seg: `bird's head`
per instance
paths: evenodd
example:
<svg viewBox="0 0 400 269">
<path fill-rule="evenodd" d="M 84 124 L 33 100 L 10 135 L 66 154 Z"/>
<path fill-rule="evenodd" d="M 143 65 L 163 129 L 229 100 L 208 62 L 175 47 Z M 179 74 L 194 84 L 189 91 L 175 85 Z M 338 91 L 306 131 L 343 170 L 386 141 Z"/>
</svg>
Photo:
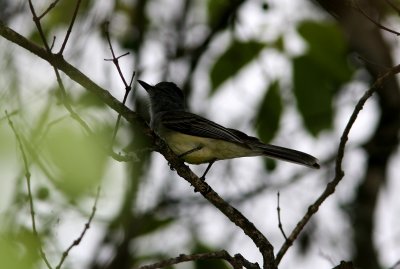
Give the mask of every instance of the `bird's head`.
<svg viewBox="0 0 400 269">
<path fill-rule="evenodd" d="M 138 80 L 139 84 L 146 90 L 149 95 L 152 109 L 153 113 L 164 111 L 177 110 L 184 110 L 184 95 L 181 89 L 175 84 L 171 82 L 160 82 L 154 86 L 150 85 L 143 81 Z"/>
</svg>

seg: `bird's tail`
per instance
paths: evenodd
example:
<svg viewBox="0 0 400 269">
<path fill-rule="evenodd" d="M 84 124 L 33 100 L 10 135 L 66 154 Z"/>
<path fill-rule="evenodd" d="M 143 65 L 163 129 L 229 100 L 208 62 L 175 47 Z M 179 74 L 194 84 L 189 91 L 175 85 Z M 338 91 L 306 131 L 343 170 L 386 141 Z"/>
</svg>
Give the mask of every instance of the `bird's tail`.
<svg viewBox="0 0 400 269">
<path fill-rule="evenodd" d="M 273 145 L 269 144 L 265 144 L 255 137 L 250 136 L 240 131 L 233 129 L 228 129 L 233 133 L 242 140 L 243 144 L 252 150 L 252 156 L 260 156 L 260 155 L 278 159 L 302 165 L 312 168 L 317 169 L 321 168 L 318 162 L 318 159 L 306 153 L 291 149 L 283 147 Z"/>
<path fill-rule="evenodd" d="M 318 159 L 306 153 L 295 150 L 269 144 L 257 143 L 257 145 L 253 145 L 265 156 L 274 158 L 294 163 L 306 166 L 312 168 L 317 169 L 321 168 L 318 162 Z"/>
</svg>

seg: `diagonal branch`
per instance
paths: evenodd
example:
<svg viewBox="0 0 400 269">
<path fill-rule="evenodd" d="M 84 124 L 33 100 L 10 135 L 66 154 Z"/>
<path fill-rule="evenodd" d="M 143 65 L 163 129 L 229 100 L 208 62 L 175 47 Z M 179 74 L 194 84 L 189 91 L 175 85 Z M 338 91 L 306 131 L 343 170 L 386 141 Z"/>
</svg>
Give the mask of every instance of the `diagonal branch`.
<svg viewBox="0 0 400 269">
<path fill-rule="evenodd" d="M 316 200 L 313 204 L 309 206 L 308 210 L 301 220 L 299 221 L 294 229 L 277 254 L 276 259 L 276 263 L 279 264 L 279 263 L 287 251 L 296 239 L 305 226 L 311 218 L 318 210 L 320 206 L 330 195 L 334 193 L 336 187 L 344 177 L 344 172 L 342 169 L 342 163 L 346 145 L 350 131 L 359 114 L 366 102 L 388 77 L 400 73 L 400 65 L 397 65 L 381 76 L 376 81 L 364 94 L 357 103 L 341 136 L 336 159 L 335 171 L 335 175 L 332 181 L 328 183 L 324 191 Z"/>
<path fill-rule="evenodd" d="M 140 126 L 147 134 L 150 134 L 149 128 L 143 119 L 134 112 L 125 106 L 110 94 L 109 92 L 98 85 L 91 80 L 79 70 L 70 64 L 60 55 L 49 53 L 44 49 L 31 42 L 23 36 L 8 27 L 0 20 L 0 35 L 34 54 L 48 62 L 54 67 L 64 72 L 71 79 L 97 96 L 106 104 L 111 108 L 122 115 L 126 120 L 132 124 Z"/>
<path fill-rule="evenodd" d="M 23 145 L 20 137 L 17 131 L 14 126 L 13 122 L 11 121 L 10 116 L 6 110 L 5 113 L 9 124 L 15 136 L 19 146 L 22 156 L 25 170 L 25 174 L 27 186 L 29 202 L 31 218 L 32 228 L 36 241 L 37 239 L 40 255 L 42 259 L 45 263 L 48 269 L 52 269 L 52 267 L 49 262 L 47 257 L 43 249 L 40 237 L 37 230 L 36 225 L 34 206 L 33 201 L 31 187 L 31 174 L 29 170 L 29 167 L 27 159 Z"/>
<path fill-rule="evenodd" d="M 397 35 L 395 36 L 399 36 L 400 34 L 400 32 L 393 30 L 383 25 L 374 19 L 369 15 L 359 6 L 357 1 L 354 1 L 355 7 L 354 5 L 355 10 L 359 11 L 365 17 L 379 28 L 388 32 Z"/>
<path fill-rule="evenodd" d="M 69 77 L 80 85 L 96 95 L 111 108 L 120 114 L 136 128 L 155 140 L 155 144 L 158 146 L 158 150 L 176 170 L 178 174 L 190 183 L 195 189 L 200 190 L 201 194 L 234 223 L 243 230 L 245 234 L 249 236 L 258 248 L 263 256 L 263 268 L 276 268 L 274 258 L 273 247 L 264 235 L 240 212 L 225 201 L 214 191 L 210 187 L 207 183 L 199 179 L 167 146 L 161 139 L 155 137 L 143 119 L 116 99 L 107 91 L 99 86 L 73 66 L 64 60 L 61 55 L 50 53 L 34 44 L 22 36 L 6 26 L 0 20 L 0 35 L 26 49 L 43 59 L 47 61 L 54 67 L 62 71 Z"/>
<path fill-rule="evenodd" d="M 60 51 L 59 50 L 58 54 L 63 54 L 64 51 L 70 35 L 72 31 L 73 26 L 76 19 L 77 14 L 80 6 L 81 0 L 77 0 L 77 1 L 73 15 L 72 19 L 71 20 L 70 24 L 63 42 Z"/>
<path fill-rule="evenodd" d="M 58 4 L 59 0 L 55 0 L 55 1 L 51 3 L 47 9 L 39 16 L 38 15 L 39 20 L 43 18 L 43 17 L 47 15 L 48 11 L 49 12 Z"/>
<path fill-rule="evenodd" d="M 107 61 L 112 61 L 116 68 L 123 83 L 125 87 L 125 92 L 122 104 L 125 105 L 129 94 L 132 89 L 132 84 L 136 73 L 137 72 L 133 71 L 129 84 L 127 83 L 125 78 L 122 72 L 121 68 L 119 64 L 119 59 L 129 54 L 129 52 L 128 52 L 117 57 L 116 56 L 110 39 L 109 30 L 109 22 L 107 22 L 105 26 L 105 32 L 106 38 L 108 42 L 111 53 L 113 58 L 111 59 L 104 59 Z M 121 118 L 121 114 L 118 114 L 117 120 L 114 129 L 110 146 L 111 150 L 112 149 L 117 133 L 120 123 Z"/>
<path fill-rule="evenodd" d="M 60 90 L 61 94 L 61 99 L 64 106 L 70 114 L 71 118 L 77 121 L 81 126 L 87 133 L 92 135 L 93 133 L 88 124 L 77 114 L 68 100 L 67 93 L 65 88 L 59 71 L 57 67 L 53 65 L 53 69 L 55 73 Z M 50 47 L 46 38 L 40 22 L 40 18 L 36 14 L 36 12 L 31 0 L 29 0 L 29 4 L 31 12 L 33 16 L 33 19 L 42 39 L 42 41 L 45 46 L 46 50 L 49 55 L 53 55 L 51 51 L 51 47 Z M 133 160 L 135 156 L 123 156 L 119 154 L 114 153 L 113 151 L 106 148 L 100 143 L 100 147 L 108 153 L 109 153 L 112 158 L 118 161 L 129 161 Z M 72 29 L 77 12 L 79 8 L 80 0 L 78 0 L 77 5 L 75 9 L 74 15 L 68 30 L 70 32 Z M 69 36 L 68 31 L 64 40 L 63 47 L 57 55 L 62 56 L 62 50 L 64 49 Z"/>
<path fill-rule="evenodd" d="M 250 237 L 259 250 L 263 257 L 263 268 L 276 268 L 272 244 L 268 240 L 255 226 L 255 225 L 246 218 L 243 214 L 220 197 L 206 182 L 202 180 L 189 169 L 178 156 L 175 155 L 172 151 L 160 138 L 156 138 L 156 144 L 160 153 L 163 155 L 173 168 L 177 171 L 178 175 L 182 177 L 192 185 L 194 189 L 199 191 L 203 196 L 206 199 L 222 212 L 228 219 L 241 229 L 246 235 Z"/>
<path fill-rule="evenodd" d="M 56 269 L 60 269 L 69 253 L 75 246 L 79 245 L 86 233 L 90 227 L 90 225 L 94 217 L 95 213 L 97 209 L 97 205 L 100 193 L 100 187 L 98 187 L 96 193 L 94 204 L 92 208 L 92 211 L 87 222 L 84 227 L 84 228 L 78 238 L 74 240 L 71 244 L 63 253 L 59 263 L 56 267 Z"/>
</svg>

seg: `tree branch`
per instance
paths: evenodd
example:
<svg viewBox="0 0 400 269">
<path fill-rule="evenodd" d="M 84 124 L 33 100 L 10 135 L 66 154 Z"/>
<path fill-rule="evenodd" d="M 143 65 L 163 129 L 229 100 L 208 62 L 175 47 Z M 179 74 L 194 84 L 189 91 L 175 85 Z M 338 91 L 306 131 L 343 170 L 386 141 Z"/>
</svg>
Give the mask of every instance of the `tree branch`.
<svg viewBox="0 0 400 269">
<path fill-rule="evenodd" d="M 143 119 L 134 112 L 125 106 L 110 94 L 109 92 L 98 85 L 91 80 L 79 70 L 64 60 L 63 56 L 61 55 L 50 53 L 52 54 L 47 53 L 46 50 L 38 46 L 27 39 L 23 36 L 8 27 L 0 20 L 0 35 L 34 54 L 39 57 L 48 62 L 54 67 L 64 72 L 69 77 L 83 87 L 97 96 L 106 104 L 111 108 L 122 115 L 130 124 L 138 125 L 148 134 L 150 133 L 150 129 Z"/>
<path fill-rule="evenodd" d="M 72 31 L 73 26 L 78 12 L 81 2 L 81 0 L 77 0 L 77 1 L 73 15 L 65 37 L 60 50 L 58 53 L 59 54 L 63 54 L 64 51 L 70 35 Z"/>
<path fill-rule="evenodd" d="M 78 238 L 74 240 L 71 244 L 63 253 L 59 263 L 56 267 L 56 269 L 60 269 L 69 253 L 74 247 L 79 245 L 86 233 L 90 227 L 90 225 L 93 219 L 97 209 L 97 205 L 100 193 L 100 185 L 97 189 L 94 203 L 92 209 L 92 211 L 86 224 L 85 224 L 84 228 Z"/>
<path fill-rule="evenodd" d="M 177 264 L 190 261 L 208 260 L 212 260 L 219 259 L 225 260 L 230 264 L 231 264 L 234 269 L 239 269 L 244 267 L 250 269 L 259 269 L 260 267 L 256 264 L 251 263 L 246 260 L 240 255 L 238 254 L 233 257 L 225 250 L 221 250 L 221 251 L 193 254 L 188 255 L 182 254 L 177 257 L 165 260 L 149 265 L 142 266 L 137 269 L 155 269 L 168 267 Z"/>
<path fill-rule="evenodd" d="M 5 111 L 6 116 L 9 124 L 12 130 L 13 131 L 17 141 L 21 152 L 25 170 L 25 176 L 27 185 L 28 195 L 30 210 L 31 220 L 33 233 L 38 244 L 39 252 L 42 259 L 45 263 L 48 269 L 52 269 L 52 267 L 49 262 L 47 257 L 43 249 L 41 240 L 38 232 L 36 226 L 35 214 L 33 201 L 31 187 L 31 174 L 29 170 L 29 167 L 27 159 L 23 145 L 20 137 L 11 120 L 7 111 Z"/>
<path fill-rule="evenodd" d="M 263 256 L 263 268 L 276 268 L 274 258 L 273 247 L 264 235 L 240 212 L 225 201 L 205 182 L 197 177 L 167 146 L 160 138 L 155 137 L 155 144 L 158 146 L 158 150 L 176 170 L 178 174 L 190 183 L 196 189 L 209 201 L 234 223 L 243 230 L 245 234 L 249 236 L 258 248 Z M 9 28 L 0 20 L 0 35 L 26 49 L 48 62 L 54 67 L 64 72 L 68 77 L 99 97 L 105 103 L 114 110 L 122 115 L 126 120 L 149 136 L 154 137 L 153 134 L 144 120 L 116 99 L 107 91 L 100 87 L 72 65 L 65 61 L 61 55 L 50 53 L 34 44 L 21 35 Z"/>
<path fill-rule="evenodd" d="M 241 228 L 246 235 L 250 237 L 259 250 L 263 257 L 263 268 L 276 268 L 274 255 L 273 251 L 273 247 L 266 237 L 239 211 L 224 200 L 204 181 L 202 180 L 189 169 L 178 156 L 175 155 L 172 151 L 160 138 L 156 138 L 156 144 L 160 153 L 164 156 L 173 168 L 177 171 L 178 175 L 185 179 L 187 181 L 197 190 L 211 203 L 217 208 L 237 226 Z"/>
<path fill-rule="evenodd" d="M 117 70 L 120 77 L 125 87 L 125 92 L 122 104 L 125 105 L 129 94 L 132 89 L 132 85 L 136 72 L 134 71 L 133 70 L 132 75 L 129 84 L 127 82 L 123 74 L 119 64 L 119 59 L 129 54 L 129 52 L 128 52 L 117 57 L 116 56 L 110 39 L 109 30 L 109 23 L 108 21 L 105 25 L 105 32 L 106 38 L 108 42 L 110 50 L 112 55 L 112 59 L 103 59 L 106 61 L 112 61 Z M 120 123 L 121 118 L 121 114 L 118 114 L 117 120 L 114 129 L 110 145 L 111 151 L 117 134 Z"/>
<path fill-rule="evenodd" d="M 364 94 L 360 99 L 356 105 L 343 132 L 341 137 L 336 160 L 335 171 L 335 175 L 332 181 L 328 183 L 324 191 L 308 209 L 307 213 L 303 217 L 297 224 L 296 226 L 277 254 L 276 257 L 276 263 L 279 264 L 279 263 L 287 251 L 296 239 L 305 226 L 309 221 L 313 215 L 317 212 L 320 206 L 330 195 L 334 193 L 336 187 L 344 177 L 344 172 L 342 169 L 342 163 L 344 155 L 346 144 L 348 140 L 348 136 L 353 125 L 366 102 L 373 94 L 382 84 L 387 78 L 400 72 L 400 64 L 391 69 L 379 78 L 376 81 Z"/>
<path fill-rule="evenodd" d="M 379 28 L 388 32 L 397 35 L 395 36 L 399 36 L 400 34 L 400 32 L 398 32 L 387 27 L 383 25 L 374 19 L 369 15 L 359 6 L 357 1 L 354 1 L 354 9 L 358 11 L 364 16 L 371 22 L 377 26 Z"/>
</svg>

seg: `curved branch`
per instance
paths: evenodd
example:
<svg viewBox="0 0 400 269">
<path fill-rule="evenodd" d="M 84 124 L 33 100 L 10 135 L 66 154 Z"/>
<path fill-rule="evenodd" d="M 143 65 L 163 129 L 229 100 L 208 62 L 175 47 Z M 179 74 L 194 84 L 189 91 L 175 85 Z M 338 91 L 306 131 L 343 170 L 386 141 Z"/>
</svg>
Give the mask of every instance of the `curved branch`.
<svg viewBox="0 0 400 269">
<path fill-rule="evenodd" d="M 62 55 L 50 53 L 31 42 L 21 35 L 9 28 L 0 20 L 0 35 L 24 48 L 48 62 L 56 68 L 63 71 L 68 77 L 99 97 L 105 103 L 114 110 L 122 115 L 125 119 L 148 135 L 154 137 L 159 152 L 163 155 L 180 176 L 190 183 L 197 190 L 235 224 L 243 230 L 245 234 L 249 236 L 258 248 L 263 256 L 263 268 L 276 268 L 273 250 L 273 247 L 264 235 L 240 212 L 220 197 L 209 185 L 194 174 L 167 146 L 162 140 L 154 136 L 143 119 L 112 96 L 109 92 L 102 88 L 73 66 L 64 60 Z"/>
<path fill-rule="evenodd" d="M 324 191 L 317 199 L 308 209 L 306 213 L 296 226 L 277 254 L 276 259 L 277 265 L 279 263 L 287 251 L 296 239 L 305 226 L 309 221 L 313 215 L 317 212 L 320 206 L 330 195 L 334 193 L 336 187 L 344 177 L 344 172 L 342 169 L 342 163 L 344 155 L 346 144 L 348 140 L 348 136 L 353 125 L 366 102 L 388 77 L 400 73 L 400 64 L 391 69 L 379 78 L 376 81 L 364 94 L 357 103 L 341 136 L 336 159 L 335 171 L 335 175 L 332 181 L 328 183 Z"/>
<path fill-rule="evenodd" d="M 220 197 L 206 182 L 202 180 L 189 169 L 178 156 L 175 155 L 172 151 L 160 138 L 156 138 L 156 144 L 159 151 L 167 160 L 173 168 L 177 171 L 178 175 L 185 179 L 187 181 L 197 190 L 211 203 L 217 208 L 236 225 L 241 228 L 246 235 L 250 237 L 259 250 L 263 257 L 263 268 L 276 268 L 272 244 L 268 240 L 243 214 Z"/>
<path fill-rule="evenodd" d="M 110 94 L 109 92 L 98 85 L 91 80 L 79 70 L 64 60 L 63 56 L 58 54 L 50 54 L 44 49 L 33 43 L 21 35 L 5 25 L 3 21 L 0 20 L 0 35 L 6 39 L 18 45 L 39 57 L 48 62 L 53 66 L 62 71 L 69 77 L 80 85 L 96 95 L 111 108 L 122 115 L 126 120 L 132 124 L 141 126 L 146 131 L 150 131 L 145 121 L 134 112 L 128 108 Z"/>
</svg>

